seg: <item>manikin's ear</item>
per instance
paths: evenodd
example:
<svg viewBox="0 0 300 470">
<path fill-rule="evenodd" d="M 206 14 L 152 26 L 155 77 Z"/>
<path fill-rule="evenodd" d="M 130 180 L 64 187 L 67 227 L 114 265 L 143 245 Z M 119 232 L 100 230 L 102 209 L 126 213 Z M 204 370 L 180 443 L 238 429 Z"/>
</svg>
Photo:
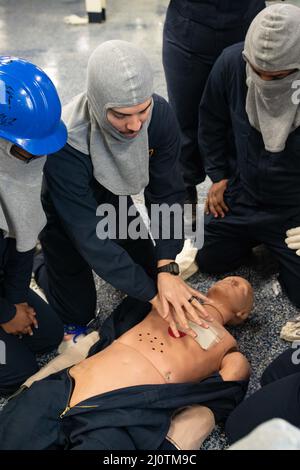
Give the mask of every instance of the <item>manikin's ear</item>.
<svg viewBox="0 0 300 470">
<path fill-rule="evenodd" d="M 243 310 L 241 311 L 236 313 L 235 315 L 238 320 L 243 321 L 247 319 L 249 315 L 245 310 Z"/>
<path fill-rule="evenodd" d="M 242 311 L 235 313 L 234 317 L 228 322 L 228 325 L 236 326 L 242 323 L 246 320 L 248 316 L 245 311 Z"/>
</svg>

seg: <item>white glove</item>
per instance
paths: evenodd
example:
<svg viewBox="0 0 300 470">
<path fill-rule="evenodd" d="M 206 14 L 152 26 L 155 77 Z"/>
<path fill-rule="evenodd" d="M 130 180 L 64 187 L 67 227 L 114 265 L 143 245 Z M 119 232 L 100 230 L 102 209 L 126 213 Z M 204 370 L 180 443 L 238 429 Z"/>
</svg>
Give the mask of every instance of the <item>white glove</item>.
<svg viewBox="0 0 300 470">
<path fill-rule="evenodd" d="M 287 237 L 285 240 L 285 241 L 287 245 L 290 249 L 297 250 L 296 253 L 299 257 L 300 255 L 300 227 L 299 227 L 288 230 L 286 233 Z"/>
</svg>

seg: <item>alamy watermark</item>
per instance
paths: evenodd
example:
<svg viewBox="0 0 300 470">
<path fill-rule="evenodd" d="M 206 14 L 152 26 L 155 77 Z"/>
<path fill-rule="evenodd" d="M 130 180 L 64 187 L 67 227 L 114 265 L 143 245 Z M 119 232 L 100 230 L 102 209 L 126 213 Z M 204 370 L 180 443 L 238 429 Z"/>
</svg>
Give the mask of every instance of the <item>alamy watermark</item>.
<svg viewBox="0 0 300 470">
<path fill-rule="evenodd" d="M 299 105 L 300 103 L 300 80 L 295 80 L 292 84 L 292 89 L 293 89 L 297 90 L 292 94 L 292 103 L 295 105 Z"/>
<path fill-rule="evenodd" d="M 294 351 L 291 358 L 293 365 L 299 365 L 300 363 L 300 340 L 296 341 L 295 340 L 292 344 L 292 349 L 294 349 L 297 351 Z"/>
<path fill-rule="evenodd" d="M 0 340 L 0 365 L 5 365 L 6 363 L 6 345 L 4 341 Z"/>
<path fill-rule="evenodd" d="M 194 244 L 198 249 L 202 248 L 204 240 L 204 206 L 197 203 L 196 207 L 191 204 L 186 204 L 183 206 L 177 203 L 172 205 L 164 204 L 151 204 L 148 208 L 148 214 L 143 204 L 128 205 L 128 198 L 125 196 L 119 196 L 119 203 L 118 207 L 109 203 L 99 205 L 95 214 L 101 218 L 97 225 L 96 230 L 97 237 L 102 240 L 108 239 L 113 240 L 127 240 L 148 239 L 150 236 L 154 241 L 158 240 L 182 240 L 185 238 L 189 238 L 193 240 Z"/>
</svg>

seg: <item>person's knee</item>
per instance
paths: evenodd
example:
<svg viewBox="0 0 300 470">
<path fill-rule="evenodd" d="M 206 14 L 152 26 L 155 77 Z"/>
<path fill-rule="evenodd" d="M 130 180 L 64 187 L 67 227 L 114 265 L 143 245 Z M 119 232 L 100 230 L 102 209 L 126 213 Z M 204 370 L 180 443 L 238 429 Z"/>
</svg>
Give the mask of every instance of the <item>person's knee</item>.
<svg viewBox="0 0 300 470">
<path fill-rule="evenodd" d="M 274 360 L 269 365 L 265 370 L 262 375 L 260 382 L 262 387 L 282 378 L 297 372 L 299 372 L 299 366 L 293 365 L 293 359 L 294 349 L 288 349 L 281 354 Z"/>
<path fill-rule="evenodd" d="M 298 308 L 300 308 L 300 291 L 299 286 L 295 287 L 288 286 L 290 287 L 286 288 L 285 289 L 286 293 L 291 302 Z"/>
<path fill-rule="evenodd" d="M 51 324 L 47 333 L 47 338 L 45 339 L 45 343 L 42 351 L 39 352 L 46 352 L 51 351 L 56 349 L 62 341 L 63 340 L 64 332 L 64 328 L 63 324 L 57 316 L 53 316 L 51 323 Z"/>
<path fill-rule="evenodd" d="M 62 341 L 64 334 L 64 328 L 63 324 L 60 320 L 56 315 L 52 313 L 50 318 L 46 320 L 41 321 L 41 317 L 37 318 L 40 320 L 39 327 L 37 334 L 30 337 L 26 338 L 26 343 L 28 348 L 35 354 L 44 354 L 56 350 Z"/>
<path fill-rule="evenodd" d="M 293 289 L 293 291 L 287 293 L 289 298 L 294 305 L 298 308 L 300 308 L 300 292 L 299 288 L 297 289 Z"/>
<path fill-rule="evenodd" d="M 292 303 L 298 308 L 300 308 L 300 288 L 299 290 L 300 279 L 286 275 L 285 273 L 281 273 L 279 280 L 284 292 Z"/>
<path fill-rule="evenodd" d="M 235 381 L 248 380 L 250 376 L 251 372 L 250 364 L 244 355 L 239 352 L 233 352 L 224 357 L 221 367 L 220 374 L 224 381 Z"/>
<path fill-rule="evenodd" d="M 224 266 L 220 263 L 220 259 L 217 259 L 214 255 L 214 254 L 204 247 L 202 249 L 198 251 L 195 260 L 198 266 L 200 271 L 203 272 L 211 274 L 222 274 L 230 270 L 226 267 L 228 266 Z"/>
<path fill-rule="evenodd" d="M 203 251 L 203 248 L 197 252 L 195 260 L 201 272 L 210 272 L 211 270 L 211 263 L 209 263 L 209 259 Z"/>
<path fill-rule="evenodd" d="M 260 382 L 260 383 L 262 387 L 271 383 L 277 380 L 278 378 L 278 369 L 276 361 L 274 361 L 265 369 L 261 377 Z"/>
<path fill-rule="evenodd" d="M 64 327 L 60 319 L 56 318 L 53 322 L 52 324 L 51 335 L 51 339 L 50 337 L 52 349 L 54 349 L 59 346 L 59 345 L 63 339 L 64 333 Z"/>
<path fill-rule="evenodd" d="M 64 327 L 62 321 L 56 313 L 53 307 L 52 307 L 34 292 L 30 289 L 28 298 L 28 302 L 36 312 L 36 317 L 38 324 L 38 328 L 33 336 L 28 339 L 27 345 L 32 352 L 39 353 L 44 353 L 56 349 L 63 339 L 64 331 Z"/>
</svg>

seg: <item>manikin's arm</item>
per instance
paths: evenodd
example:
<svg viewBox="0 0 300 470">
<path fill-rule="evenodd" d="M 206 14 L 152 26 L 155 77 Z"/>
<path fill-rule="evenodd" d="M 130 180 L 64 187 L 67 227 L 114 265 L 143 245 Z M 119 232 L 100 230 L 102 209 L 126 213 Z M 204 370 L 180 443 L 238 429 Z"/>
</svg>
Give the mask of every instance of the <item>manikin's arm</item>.
<svg viewBox="0 0 300 470">
<path fill-rule="evenodd" d="M 225 355 L 222 361 L 220 371 L 219 371 L 224 381 L 231 381 L 248 380 L 250 376 L 251 372 L 250 364 L 245 356 L 238 351 L 234 351 L 229 353 Z"/>
<path fill-rule="evenodd" d="M 30 387 L 33 382 L 40 380 L 52 374 L 60 371 L 68 367 L 70 367 L 80 362 L 86 358 L 90 348 L 99 340 L 99 336 L 98 332 L 94 331 L 93 332 L 84 337 L 79 339 L 77 345 L 72 346 L 60 355 L 56 357 L 45 366 L 41 369 L 35 374 L 27 379 L 23 386 Z"/>
</svg>

